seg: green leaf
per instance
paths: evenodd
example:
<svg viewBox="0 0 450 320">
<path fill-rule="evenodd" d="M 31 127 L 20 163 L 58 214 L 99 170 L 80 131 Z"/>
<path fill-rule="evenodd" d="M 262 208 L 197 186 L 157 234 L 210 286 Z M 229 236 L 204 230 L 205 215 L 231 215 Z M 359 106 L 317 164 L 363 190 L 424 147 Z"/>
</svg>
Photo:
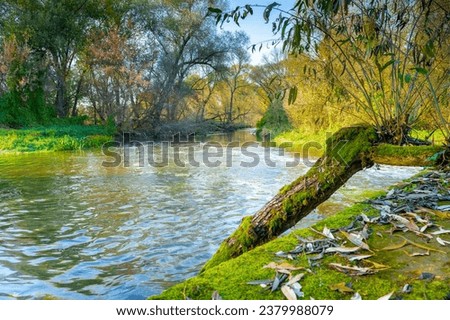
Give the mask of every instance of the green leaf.
<svg viewBox="0 0 450 320">
<path fill-rule="evenodd" d="M 233 17 L 235 24 L 236 22 L 236 25 L 240 26 L 239 21 L 239 20 L 241 16 L 240 12 L 239 11 L 234 15 L 234 19 Z"/>
<path fill-rule="evenodd" d="M 399 70 L 398 74 L 398 78 L 400 82 L 400 86 L 403 87 L 404 80 L 404 76 Z"/>
<path fill-rule="evenodd" d="M 427 159 L 428 161 L 432 161 L 434 162 L 438 160 L 445 152 L 446 151 L 441 151 L 437 153 L 436 153 Z"/>
<path fill-rule="evenodd" d="M 210 13 L 221 14 L 222 14 L 223 11 L 221 9 L 212 7 L 209 7 L 208 10 Z"/>
<path fill-rule="evenodd" d="M 289 20 L 285 20 L 283 23 L 283 25 L 281 29 L 281 38 L 284 39 L 285 39 L 286 29 L 289 24 Z"/>
<path fill-rule="evenodd" d="M 290 88 L 289 92 L 288 103 L 289 104 L 291 105 L 292 104 L 296 101 L 298 93 L 298 89 L 295 85 L 294 87 Z"/>
<path fill-rule="evenodd" d="M 427 42 L 423 48 L 422 52 L 429 58 L 431 58 L 435 57 L 435 50 L 433 42 L 431 40 Z"/>
<path fill-rule="evenodd" d="M 280 6 L 280 4 L 276 2 L 274 2 L 266 7 L 263 13 L 263 17 L 266 23 L 270 22 L 269 21 L 270 16 L 271 12 L 275 6 Z"/>
<path fill-rule="evenodd" d="M 425 75 L 429 74 L 428 73 L 428 70 L 424 69 L 426 68 L 419 67 L 415 67 L 411 69 L 414 70 L 419 73 Z"/>
<path fill-rule="evenodd" d="M 406 74 L 404 77 L 405 84 L 406 82 L 407 84 L 410 83 L 412 78 L 410 74 Z"/>
<path fill-rule="evenodd" d="M 380 73 L 382 72 L 391 65 L 395 62 L 395 59 L 393 59 L 389 61 L 382 66 L 379 71 L 380 71 Z"/>
</svg>

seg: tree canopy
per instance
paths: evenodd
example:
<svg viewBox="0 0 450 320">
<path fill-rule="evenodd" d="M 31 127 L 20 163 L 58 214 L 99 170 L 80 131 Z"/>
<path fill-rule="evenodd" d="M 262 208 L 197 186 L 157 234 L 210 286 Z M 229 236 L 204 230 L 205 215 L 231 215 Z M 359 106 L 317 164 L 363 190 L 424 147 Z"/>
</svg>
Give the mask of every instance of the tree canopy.
<svg viewBox="0 0 450 320">
<path fill-rule="evenodd" d="M 351 100 L 357 112 L 362 114 L 365 120 L 375 125 L 381 137 L 386 141 L 396 143 L 406 143 L 411 126 L 430 113 L 446 136 L 450 135 L 448 120 L 444 116 L 448 107 L 449 43 L 449 5 L 447 1 L 433 0 L 414 1 L 396 0 L 392 1 L 382 0 L 365 1 L 361 0 L 298 0 L 290 10 L 281 9 L 280 4 L 275 2 L 265 7 L 262 17 L 267 23 L 271 22 L 273 32 L 279 36 L 279 42 L 284 52 L 291 55 L 307 55 L 313 63 L 303 65 L 303 74 L 313 76 L 323 74 L 333 88 L 338 88 L 341 94 Z M 218 23 L 243 19 L 254 13 L 253 6 L 246 5 L 225 13 L 215 7 L 211 9 Z M 290 93 L 290 101 L 296 100 L 297 86 Z"/>
</svg>

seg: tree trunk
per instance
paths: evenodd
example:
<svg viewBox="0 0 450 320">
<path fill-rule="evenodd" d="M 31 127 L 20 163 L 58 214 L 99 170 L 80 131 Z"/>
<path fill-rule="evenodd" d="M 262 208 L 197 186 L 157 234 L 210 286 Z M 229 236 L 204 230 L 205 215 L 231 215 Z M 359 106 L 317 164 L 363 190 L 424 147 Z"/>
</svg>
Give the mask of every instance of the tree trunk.
<svg viewBox="0 0 450 320">
<path fill-rule="evenodd" d="M 238 229 L 227 239 L 221 245 L 218 251 L 205 266 L 205 270 L 237 256 L 276 237 L 293 226 L 300 220 L 307 215 L 320 204 L 325 201 L 357 172 L 373 165 L 369 155 L 370 149 L 378 139 L 374 129 L 362 126 L 342 129 L 327 140 L 325 153 L 307 173 L 289 185 L 280 190 L 278 194 L 252 217 L 245 217 Z"/>
<path fill-rule="evenodd" d="M 236 231 L 222 243 L 219 249 L 204 267 L 203 271 L 224 262 L 273 239 L 292 227 L 328 198 L 351 178 L 357 172 L 374 164 L 374 159 L 383 159 L 386 164 L 394 163 L 400 156 L 415 160 L 414 164 L 420 166 L 433 164 L 429 158 L 439 150 L 432 147 L 405 147 L 386 145 L 377 145 L 379 138 L 374 128 L 365 126 L 342 128 L 327 140 L 325 153 L 305 175 L 281 189 L 277 195 L 253 216 L 245 217 Z M 398 152 L 396 158 L 392 153 Z"/>
<path fill-rule="evenodd" d="M 75 94 L 74 100 L 72 108 L 71 116 L 74 117 L 78 115 L 77 105 L 81 91 L 82 85 L 84 79 L 84 75 L 81 75 L 80 79 L 78 80 L 77 87 Z"/>
<path fill-rule="evenodd" d="M 56 105 L 56 110 L 58 117 L 63 118 L 67 116 L 66 97 L 66 90 L 65 81 L 62 76 L 59 75 L 57 80 Z"/>
</svg>

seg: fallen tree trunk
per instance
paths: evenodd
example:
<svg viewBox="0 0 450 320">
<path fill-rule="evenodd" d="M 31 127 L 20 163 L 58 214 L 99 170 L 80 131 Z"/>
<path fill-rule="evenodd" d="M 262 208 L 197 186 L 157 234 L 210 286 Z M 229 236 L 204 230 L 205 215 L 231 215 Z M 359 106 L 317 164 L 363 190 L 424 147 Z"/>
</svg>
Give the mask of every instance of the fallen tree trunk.
<svg viewBox="0 0 450 320">
<path fill-rule="evenodd" d="M 375 158 L 383 158 L 386 164 L 388 159 L 397 159 L 384 148 L 375 146 L 378 142 L 378 137 L 373 127 L 361 126 L 341 129 L 326 141 L 326 152 L 305 175 L 281 189 L 277 195 L 253 216 L 245 217 L 236 231 L 222 243 L 219 249 L 215 254 L 205 265 L 203 271 L 239 255 L 271 240 L 290 228 L 326 200 L 355 174 L 359 171 L 372 166 Z M 410 150 L 410 155 L 418 161 L 415 165 L 427 165 L 431 163 L 427 159 L 437 150 L 429 148 L 425 151 L 420 151 L 418 157 L 413 157 L 414 152 Z"/>
</svg>

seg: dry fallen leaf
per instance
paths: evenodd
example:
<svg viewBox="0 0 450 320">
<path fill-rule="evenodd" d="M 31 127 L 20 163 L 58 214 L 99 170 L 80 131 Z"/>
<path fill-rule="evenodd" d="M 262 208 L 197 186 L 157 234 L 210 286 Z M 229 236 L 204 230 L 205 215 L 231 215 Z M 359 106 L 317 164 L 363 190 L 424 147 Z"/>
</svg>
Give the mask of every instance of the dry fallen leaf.
<svg viewBox="0 0 450 320">
<path fill-rule="evenodd" d="M 376 300 L 390 300 L 391 296 L 393 295 L 394 291 L 390 292 L 390 293 L 386 295 L 381 297 L 378 299 Z"/>
<path fill-rule="evenodd" d="M 369 260 L 364 260 L 367 262 L 371 264 L 372 264 L 373 268 L 378 269 L 387 269 L 391 267 Z"/>
<path fill-rule="evenodd" d="M 334 240 L 335 240 L 335 238 L 331 231 L 331 230 L 326 227 L 324 227 L 323 232 L 322 231 L 323 235 L 324 235 L 328 238 Z"/>
<path fill-rule="evenodd" d="M 403 250 L 404 253 L 411 257 L 424 256 L 428 256 L 430 255 L 429 251 L 425 252 L 416 252 L 410 253 L 405 250 Z"/>
<path fill-rule="evenodd" d="M 450 244 L 450 242 L 448 241 L 446 241 L 442 239 L 439 237 L 437 237 L 436 240 L 440 245 L 445 246 L 449 244 Z"/>
<path fill-rule="evenodd" d="M 450 233 L 450 230 L 443 229 L 442 227 L 439 227 L 439 230 L 434 232 L 431 232 L 432 235 L 439 235 L 443 234 Z"/>
<path fill-rule="evenodd" d="M 217 291 L 214 291 L 212 296 L 212 300 L 223 300 L 223 299 Z"/>
<path fill-rule="evenodd" d="M 277 271 L 282 270 L 292 271 L 299 270 L 303 270 L 306 268 L 302 267 L 296 267 L 286 262 L 279 264 L 278 264 L 274 262 L 270 262 L 270 263 L 264 266 L 263 268 L 267 268 L 277 270 Z"/>
<path fill-rule="evenodd" d="M 273 292 L 278 289 L 278 288 L 280 284 L 280 278 L 279 280 L 278 275 L 276 275 L 273 281 L 272 285 L 271 292 Z"/>
<path fill-rule="evenodd" d="M 288 286 L 293 285 L 293 284 L 298 282 L 303 278 L 304 274 L 305 273 L 300 273 L 302 274 L 299 274 L 290 278 L 287 284 Z"/>
<path fill-rule="evenodd" d="M 399 249 L 405 246 L 406 244 L 407 246 L 407 241 L 405 240 L 399 244 L 397 244 L 385 247 L 381 249 L 378 250 L 380 251 L 390 251 Z"/>
<path fill-rule="evenodd" d="M 450 213 L 447 213 L 442 211 L 430 209 L 428 208 L 420 207 L 418 212 L 430 213 L 437 216 L 442 219 L 446 219 L 450 218 Z"/>
<path fill-rule="evenodd" d="M 351 300 L 362 300 L 362 299 L 361 295 L 357 292 L 352 296 Z"/>
<path fill-rule="evenodd" d="M 346 286 L 345 282 L 340 282 L 342 283 L 332 284 L 334 285 L 329 285 L 330 290 L 335 291 L 339 291 L 341 293 L 350 293 L 354 292 L 354 290 Z"/>
<path fill-rule="evenodd" d="M 445 254 L 447 253 L 444 251 L 435 249 L 418 243 L 416 243 L 402 236 L 399 236 L 402 238 L 408 243 L 418 248 L 424 249 L 424 250 L 437 252 Z"/>
<path fill-rule="evenodd" d="M 348 233 L 342 230 L 341 229 L 341 233 L 351 242 L 355 245 L 360 247 L 366 250 L 370 250 L 369 246 L 365 243 L 363 242 L 363 238 L 361 235 L 357 235 L 352 233 Z"/>
<path fill-rule="evenodd" d="M 340 272 L 351 275 L 367 275 L 376 273 L 378 270 L 370 268 L 362 267 L 350 266 L 346 266 L 336 263 L 330 263 L 329 266 L 334 269 Z"/>
<path fill-rule="evenodd" d="M 325 253 L 352 253 L 357 251 L 361 249 L 360 247 L 331 247 L 326 249 L 325 248 Z"/>
<path fill-rule="evenodd" d="M 348 260 L 351 261 L 357 261 L 361 260 L 366 259 L 373 256 L 374 255 L 353 255 L 351 256 L 347 256 Z"/>
<path fill-rule="evenodd" d="M 294 291 L 293 289 L 286 285 L 285 285 L 281 287 L 281 290 L 285 297 L 289 300 L 297 300 L 297 296 Z"/>
</svg>

